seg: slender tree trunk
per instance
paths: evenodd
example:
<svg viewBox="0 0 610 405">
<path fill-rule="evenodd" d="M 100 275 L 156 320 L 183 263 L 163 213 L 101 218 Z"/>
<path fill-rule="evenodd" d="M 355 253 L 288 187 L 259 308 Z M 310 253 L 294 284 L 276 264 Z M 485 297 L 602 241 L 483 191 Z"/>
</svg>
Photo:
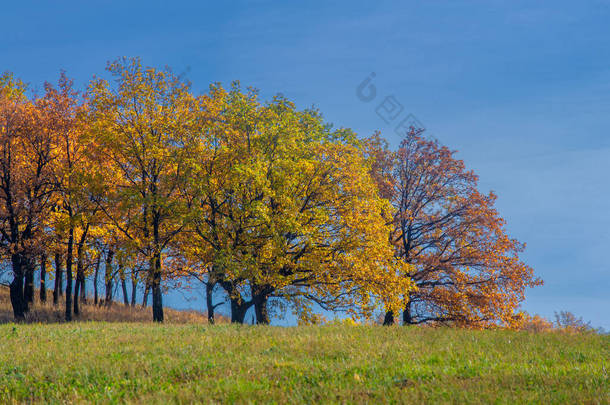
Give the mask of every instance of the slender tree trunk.
<svg viewBox="0 0 610 405">
<path fill-rule="evenodd" d="M 389 311 L 387 312 L 386 312 L 383 324 L 385 326 L 390 326 L 394 324 L 395 323 L 393 311 Z"/>
<path fill-rule="evenodd" d="M 46 284 L 47 262 L 47 258 L 46 254 L 42 254 L 40 260 L 40 289 L 39 293 L 40 301 L 41 303 L 45 303 L 47 298 Z"/>
<path fill-rule="evenodd" d="M 81 273 L 80 288 L 80 297 L 81 303 L 85 304 L 87 303 L 86 288 L 86 278 L 83 270 L 82 275 Z"/>
<path fill-rule="evenodd" d="M 62 268 L 62 261 L 61 254 L 57 253 L 55 255 L 55 280 L 53 296 L 53 305 L 57 305 L 59 301 L 59 297 L 62 296 L 62 290 L 63 282 L 62 278 L 63 273 Z"/>
<path fill-rule="evenodd" d="M 136 277 L 133 273 L 131 278 L 132 282 L 132 286 L 131 305 L 133 307 L 135 307 L 136 303 L 137 283 L 138 285 L 137 275 Z"/>
<path fill-rule="evenodd" d="M 74 231 L 73 227 L 70 227 L 69 232 L 68 244 L 67 248 L 66 267 L 66 302 L 65 313 L 66 321 L 71 321 L 72 319 L 72 280 L 72 269 L 74 237 Z"/>
<path fill-rule="evenodd" d="M 206 287 L 206 297 L 207 315 L 209 324 L 215 324 L 215 307 L 213 303 L 213 291 L 216 283 L 208 280 L 205 285 Z"/>
<path fill-rule="evenodd" d="M 123 270 L 122 265 L 119 272 L 120 276 L 122 289 L 124 305 L 127 306 L 129 305 L 129 300 L 128 296 L 127 287 L 124 269 Z"/>
<path fill-rule="evenodd" d="M 157 252 L 153 260 L 154 261 L 153 266 L 152 282 L 151 289 L 152 287 L 153 309 L 153 322 L 163 322 L 164 318 L 162 302 L 161 281 L 161 261 L 160 252 Z"/>
<path fill-rule="evenodd" d="M 124 277 L 121 281 L 122 285 L 123 297 L 124 304 L 125 306 L 129 306 L 129 299 L 127 289 L 126 279 L 125 281 Z"/>
<path fill-rule="evenodd" d="M 147 279 L 145 282 L 145 288 L 142 303 L 142 307 L 147 307 L 148 298 L 150 290 L 150 283 L 147 277 Z"/>
<path fill-rule="evenodd" d="M 14 278 L 10 284 L 10 297 L 15 320 L 20 321 L 25 318 L 25 311 L 26 303 L 24 295 L 24 276 L 21 255 L 17 254 L 13 254 L 11 258 Z"/>
<path fill-rule="evenodd" d="M 73 312 L 75 316 L 79 316 L 79 299 L 78 299 L 80 292 L 80 279 L 78 275 L 78 269 L 77 270 L 74 280 L 74 285 L 73 306 Z M 78 264 L 77 267 L 78 268 Z"/>
<path fill-rule="evenodd" d="M 31 257 L 24 256 L 22 260 L 25 271 L 25 275 L 24 296 L 26 304 L 25 311 L 28 312 L 29 310 L 29 305 L 33 303 L 34 299 L 34 274 L 35 270 L 34 261 Z"/>
<path fill-rule="evenodd" d="M 114 251 L 110 248 L 107 253 L 106 259 L 105 276 L 105 305 L 109 307 L 112 303 L 113 274 L 112 263 Z"/>
<path fill-rule="evenodd" d="M 94 305 L 98 305 L 98 285 L 99 271 L 101 259 L 101 253 L 99 253 L 97 257 L 95 270 L 94 275 L 94 280 L 93 284 L 94 288 Z"/>
<path fill-rule="evenodd" d="M 78 243 L 77 250 L 77 266 L 76 279 L 74 291 L 74 314 L 79 316 L 80 312 L 79 303 L 81 301 L 80 290 L 84 282 L 83 254 L 83 247 L 81 243 Z"/>
<path fill-rule="evenodd" d="M 153 303 L 152 301 L 153 319 L 154 322 L 163 322 L 164 320 L 161 285 L 162 275 L 161 249 L 160 236 L 160 223 L 158 210 L 156 208 L 152 210 L 152 220 L 154 244 L 154 255 L 152 265 L 152 281 L 151 286 Z M 153 194 L 156 195 L 156 185 Z"/>
<path fill-rule="evenodd" d="M 80 303 L 79 295 L 80 297 L 80 289 L 81 281 L 79 276 L 78 273 L 77 273 L 74 285 L 74 290 L 73 309 L 74 315 L 77 316 L 80 314 L 79 301 Z"/>
</svg>

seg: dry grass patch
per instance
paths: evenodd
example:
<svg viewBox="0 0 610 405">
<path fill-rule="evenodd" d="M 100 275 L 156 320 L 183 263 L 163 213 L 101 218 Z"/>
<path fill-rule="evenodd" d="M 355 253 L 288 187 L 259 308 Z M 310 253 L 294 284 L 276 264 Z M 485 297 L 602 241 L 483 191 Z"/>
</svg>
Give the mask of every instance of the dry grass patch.
<svg viewBox="0 0 610 405">
<path fill-rule="evenodd" d="M 81 314 L 74 317 L 75 321 L 123 322 L 152 322 L 152 308 L 139 305 L 132 307 L 114 301 L 111 306 L 94 305 L 91 298 L 88 304 L 80 304 Z M 36 300 L 26 317 L 25 323 L 58 323 L 65 322 L 65 296 L 57 306 L 52 305 L 52 295 L 45 304 L 38 301 L 38 294 L 36 294 Z M 191 310 L 177 310 L 165 307 L 164 312 L 167 323 L 176 324 L 207 324 L 207 313 Z M 11 306 L 8 287 L 0 286 L 0 323 L 7 323 L 14 322 L 13 312 Z M 215 315 L 219 323 L 226 323 L 228 319 Z M 53 294 L 49 290 L 49 295 Z"/>
</svg>

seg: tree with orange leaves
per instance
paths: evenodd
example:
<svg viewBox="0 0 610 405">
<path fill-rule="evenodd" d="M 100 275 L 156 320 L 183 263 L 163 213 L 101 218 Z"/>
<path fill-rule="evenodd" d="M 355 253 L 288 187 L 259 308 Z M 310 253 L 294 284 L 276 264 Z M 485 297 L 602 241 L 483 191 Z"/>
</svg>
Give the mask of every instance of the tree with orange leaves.
<svg viewBox="0 0 610 405">
<path fill-rule="evenodd" d="M 10 74 L 5 72 L 0 78 L 0 246 L 4 260 L 10 260 L 13 272 L 13 279 L 10 285 L 10 296 L 15 319 L 23 319 L 28 309 L 29 296 L 33 297 L 33 276 L 35 260 L 43 253 L 41 249 L 44 244 L 46 219 L 52 206 L 55 187 L 52 174 L 54 158 L 53 117 L 47 114 L 44 98 L 37 98 L 31 102 L 26 96 L 26 86 Z"/>
<path fill-rule="evenodd" d="M 519 256 L 525 245 L 507 235 L 504 221 L 494 207 L 496 197 L 494 193 L 484 194 L 478 190 L 478 177 L 466 168 L 463 162 L 454 157 L 454 151 L 422 136 L 422 131 L 412 128 L 395 152 L 390 151 L 386 142 L 377 134 L 367 140 L 369 157 L 373 162 L 373 173 L 382 195 L 390 200 L 393 208 L 392 230 L 390 236 L 396 255 L 413 266 L 408 275 L 417 288 L 405 295 L 407 303 L 403 313 L 403 324 L 418 324 L 432 322 L 473 327 L 485 327 L 500 324 L 509 324 L 519 303 L 523 300 L 525 288 L 541 285 L 542 281 L 534 276 L 532 268 L 523 263 Z M 394 313 L 387 312 L 384 324 L 394 324 Z"/>
</svg>

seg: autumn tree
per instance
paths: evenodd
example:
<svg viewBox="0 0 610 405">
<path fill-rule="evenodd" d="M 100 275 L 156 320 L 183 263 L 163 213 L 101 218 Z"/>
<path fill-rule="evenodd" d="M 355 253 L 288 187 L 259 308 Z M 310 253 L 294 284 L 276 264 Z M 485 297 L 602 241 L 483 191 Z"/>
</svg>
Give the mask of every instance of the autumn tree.
<svg viewBox="0 0 610 405">
<path fill-rule="evenodd" d="M 163 322 L 162 293 L 161 286 L 164 270 L 164 253 L 173 239 L 184 227 L 185 212 L 178 196 L 178 186 L 183 180 L 183 154 L 191 136 L 192 97 L 189 92 L 189 86 L 170 71 L 143 67 L 139 59 L 123 59 L 109 64 L 108 70 L 116 80 L 116 86 L 111 86 L 107 81 L 99 79 L 92 82 L 89 93 L 90 118 L 92 123 L 91 133 L 97 146 L 93 159 L 104 165 L 106 172 L 104 185 L 96 199 L 100 207 L 114 227 L 124 236 L 130 247 L 146 258 L 148 266 L 148 277 L 153 297 L 153 320 Z"/>
<path fill-rule="evenodd" d="M 378 195 L 357 140 L 351 130 L 332 130 L 315 110 L 298 111 L 290 101 L 280 96 L 263 105 L 254 90 L 243 92 L 236 83 L 230 91 L 214 85 L 209 95 L 201 98 L 202 128 L 198 146 L 190 157 L 188 183 L 184 194 L 192 215 L 182 248 L 206 272 L 208 285 L 220 284 L 230 297 L 232 322 L 243 322 L 247 310 L 253 306 L 259 323 L 269 323 L 268 302 L 273 296 L 289 301 L 301 317 L 307 317 L 314 303 L 328 309 L 346 309 L 357 315 L 366 315 L 384 299 L 388 306 L 399 305 L 398 291 L 409 288 L 409 279 L 399 276 L 404 269 L 403 263 L 393 257 L 383 214 L 385 205 Z"/>
<path fill-rule="evenodd" d="M 0 78 L 0 233 L 2 237 L 0 246 L 3 254 L 12 263 L 13 279 L 10 285 L 10 296 L 15 319 L 22 319 L 29 308 L 25 292 L 33 297 L 33 285 L 24 285 L 24 280 L 33 284 L 33 274 L 35 262 L 43 252 L 42 248 L 45 244 L 45 235 L 46 220 L 53 202 L 53 193 L 55 189 L 52 173 L 55 156 L 55 143 L 52 135 L 57 124 L 46 108 L 48 100 L 42 96 L 33 101 L 27 100 L 25 85 L 10 74 L 5 72 Z"/>
<path fill-rule="evenodd" d="M 72 310 L 75 315 L 79 314 L 79 303 L 84 295 L 85 275 L 85 252 L 92 227 L 95 227 L 98 220 L 98 207 L 92 200 L 92 191 L 95 181 L 99 182 L 102 176 L 97 165 L 88 158 L 89 139 L 87 139 L 87 123 L 85 119 L 85 106 L 78 102 L 78 92 L 74 90 L 73 83 L 62 71 L 57 88 L 46 82 L 45 108 L 48 114 L 53 117 L 54 127 L 54 136 L 57 142 L 56 149 L 57 158 L 54 167 L 54 180 L 56 184 L 56 204 L 51 218 L 54 232 L 55 249 L 60 257 L 65 257 L 66 265 L 66 320 L 72 320 Z M 76 262 L 76 277 L 74 277 L 73 267 Z M 74 294 L 71 294 L 74 280 Z"/>
<path fill-rule="evenodd" d="M 509 324 L 516 308 L 524 298 L 525 289 L 542 283 L 519 257 L 525 245 L 507 235 L 504 221 L 494 207 L 496 197 L 494 193 L 484 194 L 478 190 L 478 177 L 466 168 L 463 162 L 454 157 L 455 153 L 434 140 L 425 139 L 421 130 L 412 128 L 395 152 L 390 151 L 387 144 L 377 134 L 367 141 L 369 156 L 373 162 L 373 173 L 381 193 L 391 202 L 393 219 L 390 237 L 397 256 L 413 266 L 407 274 L 417 288 L 405 294 L 407 303 L 403 313 L 403 324 L 418 324 L 427 322 L 448 323 L 467 326 L 482 327 L 499 324 Z M 387 325 L 394 322 L 394 312 L 387 312 L 385 321 Z"/>
</svg>

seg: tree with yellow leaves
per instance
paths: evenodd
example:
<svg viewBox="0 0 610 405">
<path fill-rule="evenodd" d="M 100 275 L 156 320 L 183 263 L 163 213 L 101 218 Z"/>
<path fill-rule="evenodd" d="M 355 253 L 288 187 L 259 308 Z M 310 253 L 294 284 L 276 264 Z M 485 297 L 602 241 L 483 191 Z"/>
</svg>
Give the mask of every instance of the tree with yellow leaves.
<svg viewBox="0 0 610 405">
<path fill-rule="evenodd" d="M 102 176 L 99 165 L 90 159 L 88 151 L 90 144 L 85 117 L 85 106 L 78 102 L 78 94 L 73 87 L 73 83 L 62 71 L 57 88 L 46 82 L 45 110 L 53 119 L 56 124 L 53 128 L 54 133 L 56 157 L 54 164 L 54 179 L 56 186 L 55 208 L 51 217 L 51 228 L 54 234 L 55 249 L 66 261 L 66 320 L 72 320 L 72 309 L 75 315 L 79 314 L 79 301 L 84 297 L 85 275 L 85 256 L 88 239 L 92 230 L 99 221 L 99 209 L 91 198 L 96 187 L 95 182 L 100 182 Z M 76 262 L 76 276 L 74 280 L 73 266 Z M 73 280 L 74 284 L 74 295 L 72 295 Z"/>
<path fill-rule="evenodd" d="M 350 130 L 332 130 L 315 110 L 298 111 L 290 101 L 279 95 L 266 105 L 259 102 L 256 91 L 242 92 L 237 83 L 229 91 L 214 85 L 209 95 L 201 98 L 201 129 L 198 147 L 190 150 L 188 183 L 184 193 L 192 215 L 186 239 L 181 245 L 185 252 L 213 282 L 222 286 L 230 297 L 232 322 L 243 322 L 247 310 L 253 306 L 259 323 L 269 323 L 268 302 L 271 296 L 288 300 L 300 317 L 307 317 L 314 303 L 328 309 L 346 309 L 356 316 L 368 316 L 377 305 L 402 306 L 399 293 L 410 288 L 409 280 L 403 276 L 406 267 L 402 261 L 393 257 L 383 214 L 389 210 L 383 200 L 379 198 L 357 139 Z"/>
<path fill-rule="evenodd" d="M 184 180 L 184 154 L 192 137 L 192 118 L 193 98 L 189 92 L 189 86 L 168 70 L 159 70 L 143 67 L 139 59 L 122 59 L 108 65 L 108 70 L 116 80 L 116 86 L 112 86 L 105 80 L 93 80 L 88 95 L 88 102 L 92 135 L 95 140 L 95 149 L 92 158 L 105 166 L 104 187 L 100 189 L 96 200 L 109 222 L 122 234 L 129 245 L 148 261 L 148 278 L 153 296 L 153 320 L 163 322 L 162 294 L 161 285 L 164 274 L 164 253 L 173 239 L 183 230 L 186 217 L 184 205 L 178 195 L 178 187 Z"/>
</svg>

